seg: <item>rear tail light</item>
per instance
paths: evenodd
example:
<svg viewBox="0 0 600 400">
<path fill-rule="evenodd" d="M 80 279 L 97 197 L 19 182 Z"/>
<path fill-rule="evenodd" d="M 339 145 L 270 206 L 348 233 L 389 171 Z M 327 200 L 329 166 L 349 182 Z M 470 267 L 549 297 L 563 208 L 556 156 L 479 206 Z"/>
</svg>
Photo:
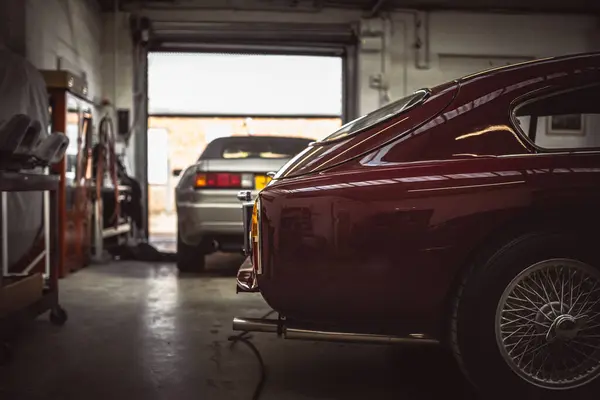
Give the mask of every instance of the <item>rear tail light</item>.
<svg viewBox="0 0 600 400">
<path fill-rule="evenodd" d="M 252 174 L 226 173 L 197 173 L 195 180 L 195 188 L 228 188 L 232 189 L 247 188 L 253 188 Z"/>
</svg>

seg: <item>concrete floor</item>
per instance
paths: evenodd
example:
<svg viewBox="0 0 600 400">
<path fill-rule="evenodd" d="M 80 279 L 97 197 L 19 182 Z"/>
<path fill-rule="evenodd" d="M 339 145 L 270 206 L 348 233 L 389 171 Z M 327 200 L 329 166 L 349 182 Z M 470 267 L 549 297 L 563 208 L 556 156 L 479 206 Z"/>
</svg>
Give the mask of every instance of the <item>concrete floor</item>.
<svg viewBox="0 0 600 400">
<path fill-rule="evenodd" d="M 182 400 L 250 400 L 259 376 L 258 363 L 251 351 L 241 343 L 231 350 L 227 338 L 231 333 L 231 320 L 234 315 L 259 316 L 269 310 L 259 294 L 235 294 L 233 275 L 241 259 L 218 254 L 210 257 L 208 272 L 201 276 L 178 276 L 174 265 L 126 262 L 92 266 L 61 281 L 62 303 L 71 317 L 65 327 L 54 327 L 43 316 L 27 327 L 14 346 L 15 357 L 12 363 L 0 368 L 0 399 L 15 400 L 61 399 L 86 400 L 105 399 Z M 268 334 L 256 334 L 253 339 L 268 368 L 268 377 L 261 400 L 337 399 L 416 400 L 447 398 L 472 399 L 461 376 L 447 355 L 437 349 L 398 348 L 382 346 L 284 341 Z"/>
</svg>

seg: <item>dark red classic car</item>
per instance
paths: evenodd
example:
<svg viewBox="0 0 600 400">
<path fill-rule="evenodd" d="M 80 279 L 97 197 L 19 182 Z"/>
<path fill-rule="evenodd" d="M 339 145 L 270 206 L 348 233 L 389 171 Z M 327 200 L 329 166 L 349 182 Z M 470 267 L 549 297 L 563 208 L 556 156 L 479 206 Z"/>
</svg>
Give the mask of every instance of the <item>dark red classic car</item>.
<svg viewBox="0 0 600 400">
<path fill-rule="evenodd" d="M 316 142 L 285 165 L 252 205 L 244 206 L 251 263 L 244 264 L 238 274 L 238 291 L 259 291 L 270 306 L 281 315 L 278 319 L 234 318 L 234 330 L 272 332 L 291 339 L 326 340 L 383 343 L 414 341 L 443 344 L 453 351 L 468 379 L 486 395 L 524 399 L 597 399 L 600 387 L 600 301 L 600 53 L 537 60 L 486 71 L 430 89 L 424 89 L 351 122 L 323 140 Z"/>
</svg>

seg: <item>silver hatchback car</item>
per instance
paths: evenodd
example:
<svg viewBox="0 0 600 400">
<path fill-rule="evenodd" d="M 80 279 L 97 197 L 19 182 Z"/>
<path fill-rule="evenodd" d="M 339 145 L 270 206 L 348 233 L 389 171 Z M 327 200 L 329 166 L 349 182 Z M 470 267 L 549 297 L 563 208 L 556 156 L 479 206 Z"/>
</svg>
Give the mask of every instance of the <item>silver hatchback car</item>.
<svg viewBox="0 0 600 400">
<path fill-rule="evenodd" d="M 242 214 L 237 194 L 240 190 L 251 191 L 253 197 L 269 183 L 271 172 L 275 172 L 297 154 L 306 148 L 312 140 L 302 138 L 261 136 L 233 136 L 217 139 L 210 142 L 196 163 L 184 170 L 175 191 L 178 223 L 177 250 L 177 266 L 182 271 L 200 271 L 204 269 L 206 255 L 217 250 L 228 252 L 241 252 L 244 243 Z"/>
</svg>

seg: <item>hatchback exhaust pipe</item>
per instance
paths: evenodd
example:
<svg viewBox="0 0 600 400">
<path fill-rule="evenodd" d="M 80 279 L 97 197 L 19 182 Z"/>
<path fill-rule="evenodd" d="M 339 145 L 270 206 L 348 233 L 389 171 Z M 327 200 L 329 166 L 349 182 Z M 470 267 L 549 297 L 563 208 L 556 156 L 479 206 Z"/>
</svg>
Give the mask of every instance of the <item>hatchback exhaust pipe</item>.
<svg viewBox="0 0 600 400">
<path fill-rule="evenodd" d="M 233 331 L 276 333 L 282 338 L 296 340 L 322 341 L 354 343 L 389 344 L 417 344 L 438 345 L 439 341 L 422 334 L 413 334 L 406 336 L 396 336 L 341 332 L 304 329 L 298 326 L 288 325 L 282 320 L 254 318 L 241 318 L 235 317 L 233 320 Z"/>
</svg>

